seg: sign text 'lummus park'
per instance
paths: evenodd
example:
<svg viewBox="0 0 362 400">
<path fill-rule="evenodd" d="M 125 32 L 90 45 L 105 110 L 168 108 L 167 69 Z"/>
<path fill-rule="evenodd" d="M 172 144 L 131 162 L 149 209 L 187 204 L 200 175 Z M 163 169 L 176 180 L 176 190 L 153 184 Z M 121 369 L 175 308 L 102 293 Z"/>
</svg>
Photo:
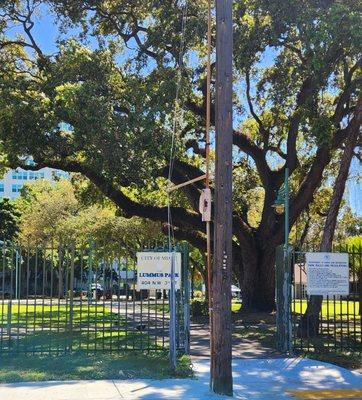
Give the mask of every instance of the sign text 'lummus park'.
<svg viewBox="0 0 362 400">
<path fill-rule="evenodd" d="M 307 275 L 307 291 L 308 295 L 332 295 L 349 295 L 349 276 L 348 253 L 334 253 L 318 252 L 316 253 L 306 253 Z"/>
<path fill-rule="evenodd" d="M 171 267 L 172 253 L 168 252 L 137 252 L 137 285 L 139 290 L 144 289 L 164 289 L 166 290 L 171 288 Z M 181 265 L 181 253 L 174 253 L 174 262 L 175 290 L 180 289 Z"/>
</svg>

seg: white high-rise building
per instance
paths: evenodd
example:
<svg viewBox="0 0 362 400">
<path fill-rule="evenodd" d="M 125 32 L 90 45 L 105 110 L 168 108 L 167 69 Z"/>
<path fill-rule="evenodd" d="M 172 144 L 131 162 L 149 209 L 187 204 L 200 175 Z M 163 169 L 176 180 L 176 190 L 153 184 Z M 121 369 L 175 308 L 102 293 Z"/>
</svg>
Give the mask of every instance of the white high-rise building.
<svg viewBox="0 0 362 400">
<path fill-rule="evenodd" d="M 56 177 L 68 179 L 70 175 L 66 172 L 59 170 L 48 168 L 43 168 L 37 171 L 28 171 L 21 168 L 16 168 L 18 169 L 8 171 L 0 181 L 0 199 L 3 198 L 15 199 L 20 196 L 20 192 L 22 188 L 26 182 L 31 182 L 40 179 L 45 179 L 50 181 L 54 181 Z M 28 161 L 29 165 L 33 161 Z"/>
</svg>

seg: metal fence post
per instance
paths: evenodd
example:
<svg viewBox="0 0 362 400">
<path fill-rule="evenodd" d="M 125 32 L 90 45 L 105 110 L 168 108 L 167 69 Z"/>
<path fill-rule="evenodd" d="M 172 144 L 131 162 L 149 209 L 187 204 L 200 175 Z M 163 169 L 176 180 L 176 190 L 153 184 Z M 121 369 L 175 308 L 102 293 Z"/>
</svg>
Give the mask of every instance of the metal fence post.
<svg viewBox="0 0 362 400">
<path fill-rule="evenodd" d="M 74 308 L 74 277 L 75 247 L 73 243 L 71 250 L 71 262 L 70 279 L 69 286 L 68 291 L 69 289 L 70 303 L 69 302 L 70 310 L 69 321 L 70 341 L 70 350 L 72 350 L 73 340 L 73 330 Z"/>
<path fill-rule="evenodd" d="M 170 348 L 170 359 L 171 369 L 175 372 L 177 364 L 176 349 L 176 306 L 175 273 L 175 252 L 172 248 L 171 259 L 171 284 L 169 300 L 170 318 L 169 336 Z"/>
<path fill-rule="evenodd" d="M 93 265 L 93 258 L 92 260 L 94 244 L 91 240 L 90 244 L 88 263 L 88 289 L 87 293 L 88 301 L 88 305 L 91 305 L 92 303 L 93 294 L 92 291 L 92 285 Z"/>
<path fill-rule="evenodd" d="M 13 259 L 13 246 L 12 244 L 11 252 L 11 256 L 10 275 L 10 288 L 9 293 L 10 291 L 9 298 L 7 312 L 7 332 L 9 343 L 9 349 L 10 351 L 11 342 L 11 338 L 12 318 L 12 302 L 13 294 L 12 296 L 13 290 L 13 266 L 14 268 Z"/>
<path fill-rule="evenodd" d="M 292 332 L 291 309 L 291 264 L 290 266 L 292 249 L 291 247 L 286 248 L 283 246 L 278 246 L 276 254 L 276 306 L 277 310 L 276 317 L 276 327 L 277 331 L 276 334 L 277 348 L 280 352 L 285 353 L 292 354 Z"/>
<path fill-rule="evenodd" d="M 184 350 L 186 354 L 190 354 L 190 291 L 189 268 L 189 246 L 186 242 L 183 247 L 183 260 L 182 269 L 183 279 L 182 277 L 183 284 L 183 288 L 184 294 L 183 299 L 184 305 L 183 303 L 184 313 Z"/>
<path fill-rule="evenodd" d="M 11 320 L 12 316 L 12 299 L 9 299 L 8 303 L 7 312 L 7 334 L 9 337 L 9 342 L 11 338 L 11 328 L 12 324 Z"/>
</svg>

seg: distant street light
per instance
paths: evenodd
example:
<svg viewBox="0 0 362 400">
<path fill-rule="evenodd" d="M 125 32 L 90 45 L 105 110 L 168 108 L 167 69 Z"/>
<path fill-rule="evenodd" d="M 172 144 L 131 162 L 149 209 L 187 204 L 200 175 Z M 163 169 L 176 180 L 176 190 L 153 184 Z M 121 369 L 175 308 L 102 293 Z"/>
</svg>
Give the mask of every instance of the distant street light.
<svg viewBox="0 0 362 400">
<path fill-rule="evenodd" d="M 272 207 L 275 208 L 275 212 L 279 215 L 285 214 L 284 223 L 284 233 L 285 231 L 284 240 L 284 248 L 287 250 L 289 242 L 289 168 L 285 168 L 285 174 L 284 183 L 280 189 L 278 190 L 277 197 Z"/>
</svg>

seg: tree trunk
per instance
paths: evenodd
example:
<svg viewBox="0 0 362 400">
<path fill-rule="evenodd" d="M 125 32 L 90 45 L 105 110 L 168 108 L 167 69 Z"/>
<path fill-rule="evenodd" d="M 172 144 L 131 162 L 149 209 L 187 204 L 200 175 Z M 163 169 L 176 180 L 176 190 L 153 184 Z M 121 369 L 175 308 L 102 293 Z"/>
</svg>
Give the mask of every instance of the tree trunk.
<svg viewBox="0 0 362 400">
<path fill-rule="evenodd" d="M 330 252 L 332 248 L 333 239 L 338 215 L 344 192 L 350 166 L 359 131 L 357 128 L 346 140 L 344 152 L 342 154 L 340 166 L 333 190 L 333 192 L 326 219 L 323 232 L 320 249 L 321 252 Z M 320 322 L 320 313 L 323 300 L 323 296 L 317 295 L 312 295 L 309 300 L 306 311 L 302 317 L 301 322 L 298 328 L 298 334 L 302 337 L 315 337 L 318 335 Z"/>
<path fill-rule="evenodd" d="M 274 278 L 275 258 L 275 250 L 274 246 L 272 246 L 262 250 L 257 248 L 252 252 L 248 252 L 247 254 L 243 254 L 243 258 L 238 260 L 242 264 L 242 268 L 236 268 L 239 273 L 237 277 L 242 291 L 242 299 L 243 305 L 242 310 L 248 312 L 269 312 L 275 310 L 275 282 Z"/>
</svg>

